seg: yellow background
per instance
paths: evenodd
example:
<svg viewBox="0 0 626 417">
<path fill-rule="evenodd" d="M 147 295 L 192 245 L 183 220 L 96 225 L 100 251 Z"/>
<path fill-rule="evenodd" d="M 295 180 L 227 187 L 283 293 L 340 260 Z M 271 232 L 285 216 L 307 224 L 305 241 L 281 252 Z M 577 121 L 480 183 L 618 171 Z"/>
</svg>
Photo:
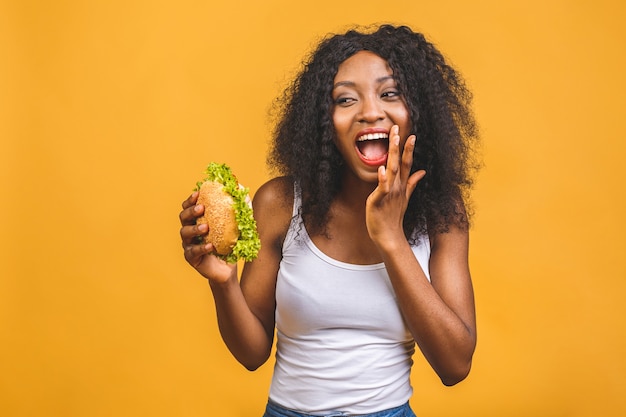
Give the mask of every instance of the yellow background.
<svg viewBox="0 0 626 417">
<path fill-rule="evenodd" d="M 219 339 L 209 287 L 183 260 L 178 234 L 178 209 L 209 160 L 228 162 L 253 193 L 269 176 L 264 163 L 270 129 L 267 114 L 271 100 L 296 70 L 302 57 L 324 33 L 342 30 L 353 23 L 402 22 L 426 33 L 464 74 L 475 95 L 476 114 L 482 128 L 484 163 L 475 193 L 477 214 L 472 232 L 471 260 L 478 308 L 479 341 L 472 373 L 463 384 L 445 389 L 418 355 L 413 376 L 415 392 L 412 402 L 419 416 L 621 416 L 626 414 L 626 293 L 624 184 L 626 68 L 624 53 L 626 8 L 622 1 L 362 1 L 315 0 L 305 3 L 289 0 L 245 1 L 67 0 L 45 1 L 0 1 L 0 404 L 1 416 L 261 416 L 273 363 L 252 374 L 237 365 Z"/>
</svg>

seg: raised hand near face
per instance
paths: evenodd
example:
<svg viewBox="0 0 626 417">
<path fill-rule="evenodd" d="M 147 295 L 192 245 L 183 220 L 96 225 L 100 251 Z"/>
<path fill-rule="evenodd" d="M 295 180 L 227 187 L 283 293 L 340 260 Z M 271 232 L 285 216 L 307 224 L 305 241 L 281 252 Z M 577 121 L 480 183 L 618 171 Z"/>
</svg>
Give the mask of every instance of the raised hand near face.
<svg viewBox="0 0 626 417">
<path fill-rule="evenodd" d="M 403 218 L 407 208 L 409 199 L 419 182 L 426 173 L 423 169 L 410 174 L 413 161 L 413 153 L 415 146 L 415 136 L 411 135 L 402 143 L 398 126 L 394 125 L 390 131 L 389 144 L 389 152 L 386 166 L 378 167 L 378 186 L 367 199 L 366 206 L 366 223 L 369 235 L 377 245 L 390 243 L 397 239 L 406 240 L 403 230 Z"/>
</svg>

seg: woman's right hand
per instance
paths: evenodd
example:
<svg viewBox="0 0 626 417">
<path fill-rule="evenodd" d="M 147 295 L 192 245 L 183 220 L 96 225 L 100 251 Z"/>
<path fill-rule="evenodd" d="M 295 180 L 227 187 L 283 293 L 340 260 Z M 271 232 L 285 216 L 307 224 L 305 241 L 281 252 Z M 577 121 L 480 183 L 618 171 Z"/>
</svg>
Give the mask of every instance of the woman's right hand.
<svg viewBox="0 0 626 417">
<path fill-rule="evenodd" d="M 209 231 L 207 224 L 196 224 L 196 220 L 204 214 L 204 206 L 196 204 L 198 197 L 198 192 L 196 191 L 189 196 L 182 204 L 182 210 L 179 215 L 181 226 L 180 233 L 186 261 L 202 275 L 212 283 L 218 284 L 227 282 L 231 278 L 236 277 L 237 264 L 230 264 L 215 256 L 213 244 L 205 244 L 201 238 L 207 235 Z"/>
</svg>

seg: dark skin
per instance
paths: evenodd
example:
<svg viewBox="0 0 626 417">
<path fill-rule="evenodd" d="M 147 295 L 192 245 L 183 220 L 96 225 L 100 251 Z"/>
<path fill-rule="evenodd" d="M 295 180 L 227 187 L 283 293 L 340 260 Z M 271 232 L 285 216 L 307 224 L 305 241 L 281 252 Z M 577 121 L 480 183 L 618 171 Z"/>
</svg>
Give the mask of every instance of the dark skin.
<svg viewBox="0 0 626 417">
<path fill-rule="evenodd" d="M 465 378 L 469 372 L 476 341 L 475 309 L 468 260 L 469 232 L 450 225 L 448 233 L 430 233 L 431 255 L 429 263 L 430 282 L 415 257 L 403 231 L 402 222 L 409 198 L 420 180 L 427 174 L 423 171 L 411 172 L 415 137 L 404 133 L 408 128 L 401 104 L 389 94 L 390 85 L 381 83 L 388 72 L 372 53 L 357 53 L 353 61 L 346 60 L 338 70 L 337 81 L 350 81 L 349 105 L 336 108 L 333 115 L 337 133 L 337 144 L 346 160 L 341 189 L 330 208 L 329 233 L 310 236 L 316 246 L 333 259 L 355 264 L 372 264 L 384 262 L 401 310 L 410 331 L 419 347 L 444 384 L 453 385 Z M 195 237 L 209 233 L 205 225 L 194 225 L 204 208 L 196 204 L 197 193 L 192 194 L 184 203 L 180 218 L 182 226 L 180 231 L 186 260 L 209 281 L 215 302 L 221 336 L 233 355 L 248 369 L 255 369 L 267 361 L 271 351 L 274 333 L 275 289 L 283 242 L 292 217 L 293 199 L 293 183 L 285 178 L 276 178 L 266 183 L 257 192 L 252 204 L 262 245 L 258 258 L 244 266 L 240 283 L 237 278 L 237 265 L 225 263 L 211 254 L 212 244 L 195 244 Z M 388 155 L 385 166 L 371 167 L 352 155 L 353 130 L 361 131 L 373 127 L 389 132 Z"/>
</svg>

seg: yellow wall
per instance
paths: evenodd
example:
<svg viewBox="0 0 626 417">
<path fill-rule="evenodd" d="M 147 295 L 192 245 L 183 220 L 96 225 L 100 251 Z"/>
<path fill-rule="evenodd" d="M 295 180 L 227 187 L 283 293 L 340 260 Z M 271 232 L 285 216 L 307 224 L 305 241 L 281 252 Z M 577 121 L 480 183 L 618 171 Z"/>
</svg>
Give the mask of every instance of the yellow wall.
<svg viewBox="0 0 626 417">
<path fill-rule="evenodd" d="M 464 73 L 475 94 L 476 112 L 482 128 L 485 164 L 475 193 L 477 210 L 471 253 L 478 308 L 479 342 L 472 375 L 458 387 L 443 388 L 419 357 L 413 377 L 416 392 L 412 402 L 420 416 L 617 416 L 626 414 L 626 324 L 626 286 L 624 189 L 626 66 L 624 54 L 626 9 L 622 1 L 409 1 L 317 0 L 303 4 L 289 0 L 239 1 L 58 0 L 54 1 L 0 1 L 0 180 L 0 414 L 4 416 L 260 416 L 267 393 L 272 363 L 250 374 L 234 362 L 219 338 L 207 283 L 184 263 L 178 237 L 178 208 L 209 161 L 226 161 L 253 192 L 268 176 L 263 160 L 270 129 L 265 115 L 270 102 L 319 35 L 357 23 L 384 21 L 407 23 L 429 35 Z"/>
</svg>

